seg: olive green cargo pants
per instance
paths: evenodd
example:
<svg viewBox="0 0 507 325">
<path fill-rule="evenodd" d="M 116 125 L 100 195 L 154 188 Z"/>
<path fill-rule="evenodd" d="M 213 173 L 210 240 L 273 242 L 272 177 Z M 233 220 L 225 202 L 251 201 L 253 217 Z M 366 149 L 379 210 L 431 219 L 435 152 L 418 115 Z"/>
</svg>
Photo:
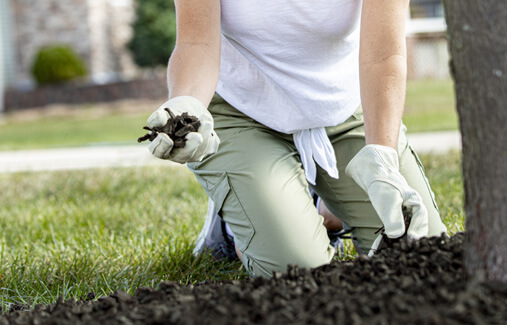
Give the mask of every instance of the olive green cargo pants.
<svg viewBox="0 0 507 325">
<path fill-rule="evenodd" d="M 244 115 L 226 102 L 216 94 L 208 108 L 214 118 L 215 130 L 221 141 L 218 152 L 199 163 L 188 163 L 189 167 L 214 203 L 219 214 L 229 225 L 233 232 L 236 246 L 242 253 L 244 266 L 251 276 L 271 276 L 273 271 L 285 271 L 288 264 L 304 267 L 316 267 L 330 262 L 335 250 L 330 246 L 326 229 L 323 225 L 323 217 L 319 215 L 313 203 L 297 149 L 294 144 L 292 135 L 277 132 Z M 361 248 L 367 252 L 376 237 L 375 233 L 382 225 L 366 194 L 344 171 L 348 163 L 365 144 L 362 112 L 360 108 L 350 118 L 339 126 L 325 128 L 335 150 L 340 179 L 333 179 L 318 165 L 316 184 L 313 188 L 333 214 L 350 226 Z M 400 133 L 399 146 L 400 170 L 410 185 L 421 194 L 429 213 L 430 235 L 440 235 L 445 228 L 440 219 L 437 206 L 418 157 L 408 144 L 403 127 Z"/>
</svg>

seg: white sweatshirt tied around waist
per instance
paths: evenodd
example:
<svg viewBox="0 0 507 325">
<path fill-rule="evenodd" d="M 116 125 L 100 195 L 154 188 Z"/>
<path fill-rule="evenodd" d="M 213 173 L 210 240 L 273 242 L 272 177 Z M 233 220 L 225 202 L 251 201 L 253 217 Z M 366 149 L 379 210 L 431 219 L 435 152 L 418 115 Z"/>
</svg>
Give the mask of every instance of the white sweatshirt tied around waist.
<svg viewBox="0 0 507 325">
<path fill-rule="evenodd" d="M 315 128 L 313 129 L 303 130 L 295 132 L 293 135 L 294 142 L 300 155 L 306 178 L 310 184 L 315 185 L 316 175 L 317 175 L 316 164 L 320 166 L 333 178 L 339 179 L 339 174 L 337 168 L 337 163 L 335 153 L 324 128 Z"/>
</svg>

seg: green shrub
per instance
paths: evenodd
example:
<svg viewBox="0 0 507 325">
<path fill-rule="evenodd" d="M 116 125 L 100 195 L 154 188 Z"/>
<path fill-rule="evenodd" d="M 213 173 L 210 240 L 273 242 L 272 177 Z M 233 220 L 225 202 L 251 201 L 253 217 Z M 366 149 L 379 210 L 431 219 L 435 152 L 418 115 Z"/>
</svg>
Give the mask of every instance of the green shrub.
<svg viewBox="0 0 507 325">
<path fill-rule="evenodd" d="M 39 85 L 48 84 L 63 83 L 79 77 L 86 76 L 87 72 L 84 62 L 70 47 L 63 45 L 51 45 L 40 49 L 34 61 L 32 68 L 32 75 Z"/>
<path fill-rule="evenodd" d="M 137 17 L 133 25 L 133 36 L 128 45 L 128 47 L 132 52 L 135 63 L 141 67 L 153 67 L 167 64 L 170 55 L 173 49 L 176 38 L 175 10 L 173 1 L 163 0 L 142 0 L 137 2 Z"/>
</svg>

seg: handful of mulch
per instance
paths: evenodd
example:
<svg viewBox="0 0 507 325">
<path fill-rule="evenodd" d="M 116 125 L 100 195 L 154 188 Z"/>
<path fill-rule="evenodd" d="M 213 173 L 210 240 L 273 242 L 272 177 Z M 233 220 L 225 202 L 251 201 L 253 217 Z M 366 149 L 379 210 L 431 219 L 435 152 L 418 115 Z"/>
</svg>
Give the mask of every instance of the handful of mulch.
<svg viewBox="0 0 507 325">
<path fill-rule="evenodd" d="M 185 112 L 180 115 L 176 116 L 171 111 L 169 108 L 165 108 L 165 111 L 167 111 L 170 117 L 167 122 L 163 127 L 159 127 L 151 128 L 147 126 L 143 127 L 143 129 L 150 131 L 150 132 L 141 137 L 136 141 L 141 142 L 148 140 L 153 141 L 157 137 L 158 133 L 164 133 L 168 135 L 172 140 L 174 144 L 174 148 L 181 148 L 185 147 L 185 143 L 186 141 L 185 137 L 188 133 L 193 132 L 197 132 L 201 124 L 197 117 L 189 114 Z"/>
</svg>

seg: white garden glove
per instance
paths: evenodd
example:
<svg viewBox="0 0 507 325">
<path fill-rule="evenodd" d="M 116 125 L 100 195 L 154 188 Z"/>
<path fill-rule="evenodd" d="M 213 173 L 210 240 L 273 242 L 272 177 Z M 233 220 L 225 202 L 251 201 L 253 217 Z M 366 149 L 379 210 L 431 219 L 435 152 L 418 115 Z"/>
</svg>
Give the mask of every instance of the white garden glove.
<svg viewBox="0 0 507 325">
<path fill-rule="evenodd" d="M 183 148 L 173 148 L 174 143 L 170 137 L 164 133 L 159 133 L 155 139 L 150 143 L 148 148 L 153 155 L 162 159 L 168 159 L 179 163 L 196 162 L 202 161 L 205 157 L 216 152 L 218 148 L 220 141 L 213 128 L 213 118 L 201 101 L 194 97 L 190 96 L 180 96 L 171 99 L 162 104 L 147 120 L 147 126 L 151 128 L 164 126 L 170 117 L 165 108 L 169 108 L 175 116 L 181 115 L 185 112 L 198 118 L 201 123 L 198 132 L 190 132 L 185 136 L 186 142 Z"/>
<path fill-rule="evenodd" d="M 421 197 L 414 189 L 410 187 L 399 171 L 399 164 L 398 155 L 395 149 L 381 145 L 372 144 L 366 146 L 360 151 L 355 156 L 349 163 L 345 170 L 346 174 L 352 177 L 361 188 L 366 191 L 374 207 L 384 226 L 385 234 L 390 238 L 398 238 L 406 232 L 402 207 L 411 215 L 410 223 L 407 232 L 407 236 L 412 239 L 418 239 L 428 235 L 428 213 Z M 376 250 L 383 235 L 379 235 L 371 248 L 370 255 Z"/>
</svg>

